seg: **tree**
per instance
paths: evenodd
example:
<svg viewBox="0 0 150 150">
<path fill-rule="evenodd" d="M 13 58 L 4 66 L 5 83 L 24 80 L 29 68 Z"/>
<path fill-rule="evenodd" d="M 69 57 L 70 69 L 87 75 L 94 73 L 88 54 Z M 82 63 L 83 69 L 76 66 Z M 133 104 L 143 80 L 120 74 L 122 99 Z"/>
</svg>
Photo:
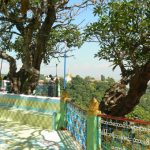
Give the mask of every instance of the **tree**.
<svg viewBox="0 0 150 150">
<path fill-rule="evenodd" d="M 8 75 L 14 85 L 14 93 L 29 93 L 33 91 L 36 85 L 39 78 L 40 68 L 42 62 L 46 63 L 50 62 L 51 58 L 57 58 L 63 55 L 64 49 L 63 42 L 68 48 L 75 47 L 81 46 L 80 33 L 76 25 L 70 24 L 76 14 L 80 8 L 86 5 L 87 1 L 83 1 L 83 3 L 78 5 L 69 5 L 69 0 L 35 0 L 31 1 L 27 0 L 23 0 L 19 1 L 15 0 L 11 0 L 5 1 L 6 0 L 1 0 L 0 5 L 0 43 L 1 47 L 0 52 L 0 58 L 7 60 L 9 62 L 10 66 Z M 15 52 L 16 59 L 20 59 L 23 65 L 18 72 L 15 58 L 7 52 Z"/>
<path fill-rule="evenodd" d="M 66 89 L 68 93 L 70 98 L 71 98 L 72 102 L 78 105 L 82 108 L 87 109 L 89 104 L 89 102 L 94 96 L 97 100 L 101 101 L 102 98 L 106 89 L 108 89 L 114 82 L 111 81 L 113 80 L 108 80 L 107 82 L 99 81 L 101 80 L 96 80 L 95 78 L 88 76 L 84 78 L 83 78 L 78 75 L 74 77 L 72 77 L 71 83 L 67 83 L 67 85 Z M 61 79 L 60 82 L 61 86 L 59 87 L 63 87 L 63 79 Z M 61 91 L 63 90 L 62 88 Z"/>
<path fill-rule="evenodd" d="M 123 116 L 127 114 L 133 110 L 135 106 L 139 103 L 141 97 L 146 91 L 148 82 L 150 79 L 150 26 L 150 13 L 149 8 L 150 4 L 150 0 L 117 0 L 107 1 L 103 1 L 102 5 L 97 5 L 94 10 L 94 14 L 98 17 L 98 21 L 88 26 L 86 30 L 86 38 L 95 39 L 99 41 L 100 51 L 96 55 L 100 59 L 104 59 L 112 63 L 113 63 L 113 69 L 119 67 L 121 71 L 122 78 L 120 83 L 116 84 L 106 91 L 106 93 L 100 105 L 101 111 L 107 114 L 118 116 Z M 129 85 L 129 89 L 126 91 L 126 85 Z"/>
</svg>

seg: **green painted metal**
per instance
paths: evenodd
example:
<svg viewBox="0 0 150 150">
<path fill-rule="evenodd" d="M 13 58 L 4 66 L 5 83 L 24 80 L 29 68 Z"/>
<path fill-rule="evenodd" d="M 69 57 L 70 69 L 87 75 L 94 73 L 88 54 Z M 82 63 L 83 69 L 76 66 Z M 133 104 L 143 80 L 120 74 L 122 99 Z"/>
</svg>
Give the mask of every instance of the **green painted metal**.
<svg viewBox="0 0 150 150">
<path fill-rule="evenodd" d="M 67 103 L 62 100 L 60 102 L 60 114 L 57 115 L 60 115 L 58 128 L 61 129 L 66 129 L 66 113 Z"/>
<path fill-rule="evenodd" d="M 98 127 L 97 121 L 98 123 L 97 118 L 98 120 L 97 116 L 93 115 L 88 115 L 87 118 L 87 150 L 97 150 L 98 146 L 98 133 L 97 135 L 98 129 L 97 131 Z"/>
<path fill-rule="evenodd" d="M 53 129 L 55 130 L 59 130 L 60 129 L 60 125 L 59 121 L 61 117 L 61 113 L 60 112 L 58 113 L 54 113 L 53 118 Z"/>
<path fill-rule="evenodd" d="M 53 118 L 54 118 L 53 121 L 54 119 L 53 124 L 53 129 L 55 130 L 66 129 L 66 115 L 67 107 L 67 103 L 61 100 L 60 103 L 60 112 L 58 112 L 54 113 Z"/>
<path fill-rule="evenodd" d="M 101 124 L 98 123 L 101 122 L 101 117 L 97 117 L 97 133 L 98 141 L 97 142 L 98 146 L 98 150 L 102 150 L 102 143 L 101 132 L 102 134 L 101 128 Z"/>
</svg>

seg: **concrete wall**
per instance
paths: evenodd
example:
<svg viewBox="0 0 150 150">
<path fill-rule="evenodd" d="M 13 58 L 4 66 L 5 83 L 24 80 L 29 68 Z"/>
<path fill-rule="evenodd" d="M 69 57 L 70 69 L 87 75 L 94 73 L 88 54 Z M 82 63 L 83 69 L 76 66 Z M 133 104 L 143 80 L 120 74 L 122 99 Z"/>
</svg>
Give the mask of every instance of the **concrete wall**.
<svg viewBox="0 0 150 150">
<path fill-rule="evenodd" d="M 11 120 L 19 122 L 23 124 L 27 124 L 44 128 L 51 129 L 53 128 L 54 120 L 54 115 L 52 114 L 59 112 L 60 110 L 60 98 L 52 97 L 53 98 L 47 97 L 27 95 L 23 95 L 9 94 L 1 93 L 0 96 L 0 120 Z"/>
</svg>

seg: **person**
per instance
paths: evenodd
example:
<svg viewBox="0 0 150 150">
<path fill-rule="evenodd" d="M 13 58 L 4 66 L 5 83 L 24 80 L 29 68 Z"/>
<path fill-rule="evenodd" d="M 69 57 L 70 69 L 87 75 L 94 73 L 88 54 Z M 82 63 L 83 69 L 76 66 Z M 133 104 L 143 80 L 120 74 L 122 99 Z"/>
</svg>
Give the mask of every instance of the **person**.
<svg viewBox="0 0 150 150">
<path fill-rule="evenodd" d="M 49 75 L 50 81 L 49 79 L 48 92 L 48 96 L 50 97 L 54 97 L 55 95 L 55 84 L 54 77 L 51 75 Z"/>
<path fill-rule="evenodd" d="M 59 97 L 60 97 L 60 82 L 58 77 L 57 76 L 55 80 L 55 84 L 56 90 L 55 88 L 56 92 L 56 95 L 54 96 Z"/>
</svg>

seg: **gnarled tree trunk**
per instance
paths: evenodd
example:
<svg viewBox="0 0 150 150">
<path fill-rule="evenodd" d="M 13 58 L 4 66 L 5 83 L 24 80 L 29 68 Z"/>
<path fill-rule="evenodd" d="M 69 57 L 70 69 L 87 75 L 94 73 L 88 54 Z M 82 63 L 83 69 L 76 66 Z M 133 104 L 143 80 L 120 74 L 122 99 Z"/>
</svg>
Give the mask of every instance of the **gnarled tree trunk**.
<svg viewBox="0 0 150 150">
<path fill-rule="evenodd" d="M 129 83 L 129 89 L 130 90 L 126 91 L 126 84 L 125 82 L 121 82 L 114 85 L 109 89 L 107 90 L 103 99 L 100 104 L 100 110 L 104 113 L 114 116 L 123 116 L 133 111 L 134 107 L 139 103 L 140 99 L 146 91 L 148 82 L 150 79 L 150 62 L 148 62 L 143 68 L 136 71 L 134 75 L 130 78 Z"/>
<path fill-rule="evenodd" d="M 10 66 L 10 70 L 8 74 L 13 86 L 12 85 L 13 91 L 14 93 L 18 93 L 31 94 L 37 85 L 40 74 L 40 68 L 42 61 L 44 58 L 47 51 L 46 52 L 47 42 L 48 42 L 50 33 L 53 25 L 56 20 L 56 13 L 55 2 L 49 1 L 48 0 L 47 9 L 45 13 L 45 19 L 43 19 L 41 24 L 40 15 L 40 11 L 36 10 L 34 10 L 34 16 L 31 21 L 30 19 L 24 26 L 24 18 L 22 18 L 22 20 L 18 22 L 16 20 L 16 27 L 20 34 L 23 43 L 21 49 L 21 55 L 20 53 L 22 64 L 23 64 L 20 70 L 17 72 L 16 62 L 14 58 L 1 51 L 0 54 L 1 58 L 2 58 L 8 61 Z"/>
<path fill-rule="evenodd" d="M 22 68 L 17 72 L 16 61 L 15 59 L 4 52 L 0 51 L 0 56 L 3 60 L 4 59 L 9 62 L 9 67 L 10 65 L 9 70 L 8 75 L 7 75 L 10 80 L 12 84 L 12 91 L 17 94 L 17 93 L 21 93 L 30 94 L 29 91 L 29 89 L 31 93 L 32 92 L 36 86 L 39 78 L 39 71 L 35 69 L 34 68 L 33 70 L 29 72 L 29 71 Z M 35 70 L 35 73 L 34 71 Z"/>
</svg>

